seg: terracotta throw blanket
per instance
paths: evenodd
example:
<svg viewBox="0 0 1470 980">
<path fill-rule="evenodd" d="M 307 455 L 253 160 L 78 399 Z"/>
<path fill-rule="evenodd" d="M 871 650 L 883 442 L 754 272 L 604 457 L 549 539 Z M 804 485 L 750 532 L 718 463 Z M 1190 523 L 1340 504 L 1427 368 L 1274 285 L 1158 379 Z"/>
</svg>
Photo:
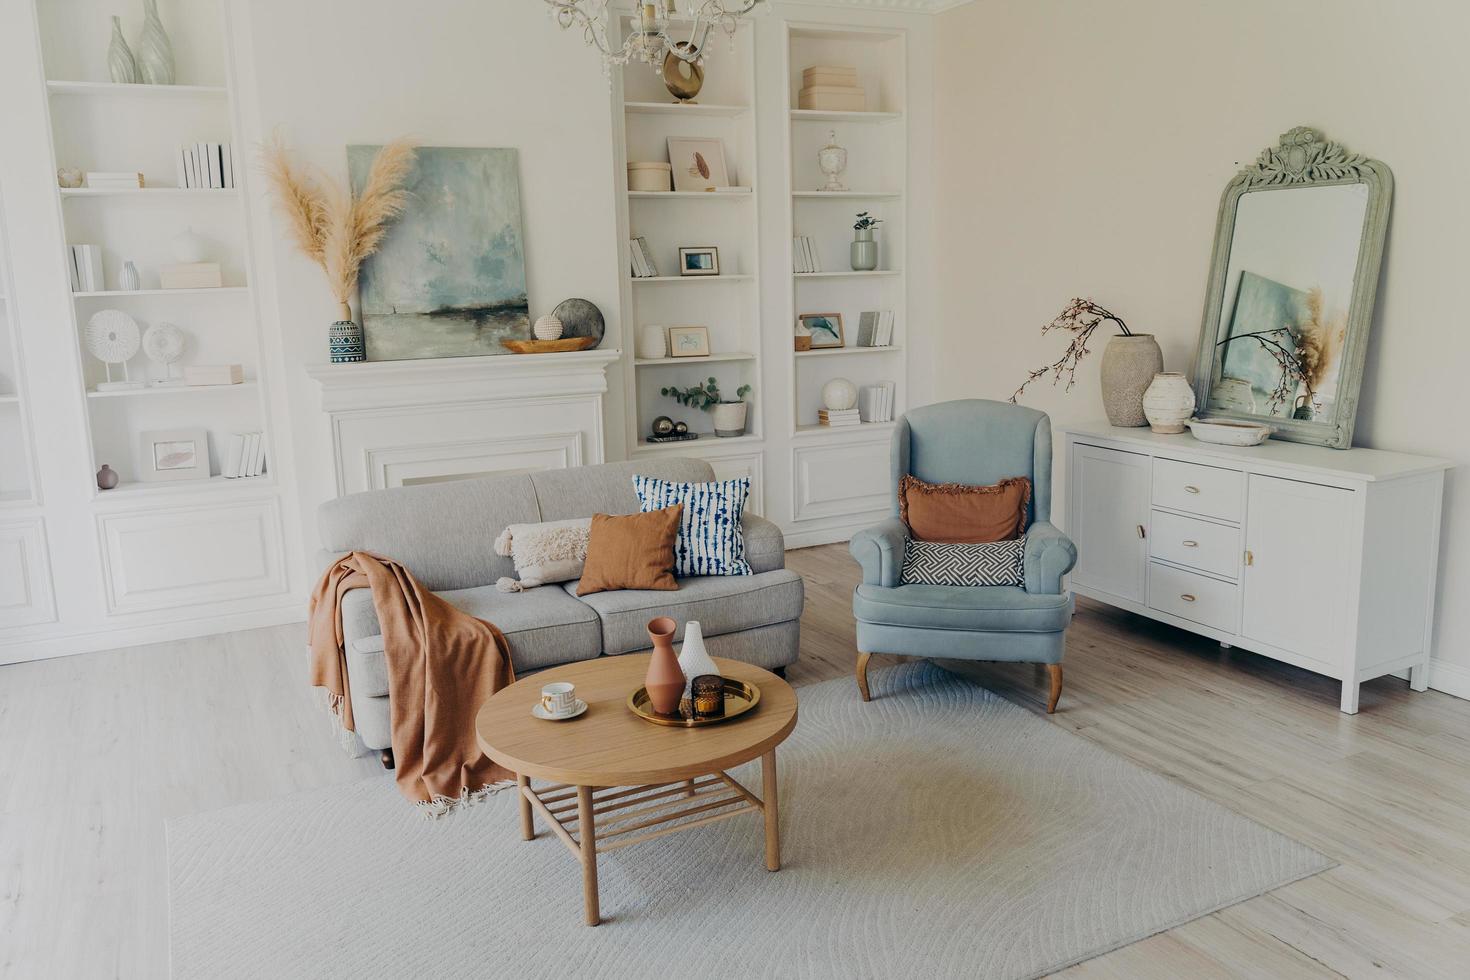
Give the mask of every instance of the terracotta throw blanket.
<svg viewBox="0 0 1470 980">
<path fill-rule="evenodd" d="M 437 815 L 514 782 L 514 774 L 491 762 L 476 745 L 474 717 L 486 699 L 515 680 L 507 642 L 498 627 L 460 611 L 425 588 L 398 562 L 366 552 L 353 552 L 342 557 L 325 574 L 311 596 L 308 621 L 312 684 L 325 689 L 331 709 L 347 732 L 354 730 L 339 606 L 349 589 L 369 587 L 384 636 L 389 693 L 392 743 L 398 787 L 405 797 Z"/>
</svg>

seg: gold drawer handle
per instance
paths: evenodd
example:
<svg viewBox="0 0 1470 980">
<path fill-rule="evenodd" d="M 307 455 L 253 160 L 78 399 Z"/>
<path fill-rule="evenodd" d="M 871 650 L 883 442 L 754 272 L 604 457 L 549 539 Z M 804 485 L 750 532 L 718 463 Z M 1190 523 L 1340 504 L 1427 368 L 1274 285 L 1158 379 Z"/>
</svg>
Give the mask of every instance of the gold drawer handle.
<svg viewBox="0 0 1470 980">
<path fill-rule="evenodd" d="M 1185 492 L 1196 495 L 1200 493 L 1200 489 L 1196 486 L 1190 485 L 1185 485 L 1184 488 Z"/>
<path fill-rule="evenodd" d="M 1182 540 L 1182 546 L 1190 548 L 1194 548 L 1198 547 L 1198 542 L 1193 540 Z"/>
<path fill-rule="evenodd" d="M 1196 596 L 1191 594 L 1185 593 L 1186 594 L 1181 594 L 1180 598 L 1184 601 L 1189 602 L 1196 602 Z"/>
<path fill-rule="evenodd" d="M 1141 524 L 1136 525 L 1137 534 L 1140 539 L 1146 538 L 1146 532 L 1144 526 Z"/>
</svg>

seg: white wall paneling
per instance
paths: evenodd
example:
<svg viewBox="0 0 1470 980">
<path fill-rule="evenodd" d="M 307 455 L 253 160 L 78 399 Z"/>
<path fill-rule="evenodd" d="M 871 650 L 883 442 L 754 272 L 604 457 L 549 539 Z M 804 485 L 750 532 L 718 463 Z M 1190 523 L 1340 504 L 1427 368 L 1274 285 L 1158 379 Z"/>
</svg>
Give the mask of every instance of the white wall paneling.
<svg viewBox="0 0 1470 980">
<path fill-rule="evenodd" d="M 792 451 L 794 479 L 795 520 L 845 517 L 889 510 L 892 504 L 887 440 L 847 441 L 829 445 L 798 446 Z"/>
<path fill-rule="evenodd" d="M 40 518 L 0 520 L 0 630 L 53 622 L 56 615 L 51 574 L 43 524 Z"/>
<path fill-rule="evenodd" d="M 1359 682 L 1410 667 L 1412 687 L 1422 691 L 1429 680 L 1436 568 L 1446 460 L 1361 449 L 1341 451 L 1274 441 L 1248 448 L 1210 446 L 1185 435 L 1158 435 L 1145 430 L 1091 425 L 1064 427 L 1069 503 L 1065 525 L 1078 546 L 1079 560 L 1069 582 L 1076 592 L 1342 681 L 1341 710 L 1356 713 Z"/>
<path fill-rule="evenodd" d="M 744 478 L 749 478 L 751 487 L 746 507 L 750 512 L 764 516 L 764 481 L 763 466 L 764 454 L 759 452 L 725 455 L 713 455 L 705 457 L 714 470 L 717 481 Z"/>
</svg>

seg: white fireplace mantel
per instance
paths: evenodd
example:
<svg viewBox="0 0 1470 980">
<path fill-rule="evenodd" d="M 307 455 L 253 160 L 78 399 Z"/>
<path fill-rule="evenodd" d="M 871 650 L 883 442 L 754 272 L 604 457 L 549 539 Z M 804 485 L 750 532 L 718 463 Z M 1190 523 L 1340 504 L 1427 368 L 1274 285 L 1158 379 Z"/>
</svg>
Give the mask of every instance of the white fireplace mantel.
<svg viewBox="0 0 1470 980">
<path fill-rule="evenodd" d="M 489 356 L 307 366 L 306 371 L 320 386 L 322 407 L 330 422 L 339 494 L 421 482 L 473 477 L 493 472 L 564 467 L 604 461 L 602 398 L 607 389 L 605 368 L 621 356 L 616 349 L 554 354 Z"/>
</svg>

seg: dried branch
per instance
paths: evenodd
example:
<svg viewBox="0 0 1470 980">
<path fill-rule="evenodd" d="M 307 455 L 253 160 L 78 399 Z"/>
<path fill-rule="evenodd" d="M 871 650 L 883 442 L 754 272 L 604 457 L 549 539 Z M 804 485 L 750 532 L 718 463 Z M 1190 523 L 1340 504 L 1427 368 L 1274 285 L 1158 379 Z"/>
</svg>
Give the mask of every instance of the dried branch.
<svg viewBox="0 0 1470 980">
<path fill-rule="evenodd" d="M 1042 328 L 1043 335 L 1053 330 L 1065 330 L 1072 333 L 1073 337 L 1064 353 L 1057 361 L 1030 371 L 1027 378 L 1010 397 L 1009 401 L 1014 404 L 1031 383 L 1050 374 L 1054 385 L 1058 384 L 1065 374 L 1067 381 L 1065 390 L 1070 390 L 1075 382 L 1075 373 L 1079 364 L 1090 353 L 1089 344 L 1095 330 L 1105 322 L 1115 322 L 1123 336 L 1133 335 L 1121 318 L 1087 298 L 1074 298 L 1060 314 Z"/>
</svg>

